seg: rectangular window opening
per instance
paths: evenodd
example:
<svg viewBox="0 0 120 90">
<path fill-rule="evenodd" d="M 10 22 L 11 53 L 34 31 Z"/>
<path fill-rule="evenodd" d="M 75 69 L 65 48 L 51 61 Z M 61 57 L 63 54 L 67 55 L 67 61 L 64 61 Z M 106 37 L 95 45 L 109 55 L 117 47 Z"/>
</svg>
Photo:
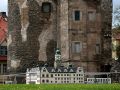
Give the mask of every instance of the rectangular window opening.
<svg viewBox="0 0 120 90">
<path fill-rule="evenodd" d="M 45 13 L 50 13 L 51 11 L 51 3 L 47 2 L 46 2 L 42 4 L 42 12 Z"/>
<path fill-rule="evenodd" d="M 0 55 L 5 56 L 7 55 L 7 46 L 0 46 Z"/>
<path fill-rule="evenodd" d="M 91 11 L 89 12 L 88 13 L 88 20 L 91 21 L 95 21 L 96 17 L 96 16 L 95 12 Z"/>
<path fill-rule="evenodd" d="M 73 42 L 72 45 L 72 52 L 75 53 L 80 53 L 82 48 L 81 44 L 79 43 L 81 42 Z"/>
<path fill-rule="evenodd" d="M 80 19 L 80 12 L 81 11 L 78 10 L 74 11 L 74 19 L 75 21 L 79 21 Z"/>
</svg>

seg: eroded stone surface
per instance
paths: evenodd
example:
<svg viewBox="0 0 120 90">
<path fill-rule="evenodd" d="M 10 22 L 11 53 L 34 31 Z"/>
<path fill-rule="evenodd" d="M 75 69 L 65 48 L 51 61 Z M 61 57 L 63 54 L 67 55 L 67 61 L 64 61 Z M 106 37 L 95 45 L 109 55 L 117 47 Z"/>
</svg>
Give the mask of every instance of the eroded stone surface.
<svg viewBox="0 0 120 90">
<path fill-rule="evenodd" d="M 66 66 L 70 63 L 75 65 L 76 66 L 85 67 L 83 68 L 87 71 L 93 71 L 91 72 L 101 71 L 99 67 L 107 63 L 108 63 L 111 58 L 111 54 L 110 49 L 111 38 L 105 38 L 104 35 L 106 31 L 107 31 L 111 32 L 111 19 L 112 11 L 111 13 L 112 7 L 111 5 L 112 1 L 110 0 L 103 0 L 99 3 L 95 0 L 9 0 L 9 29 L 8 52 L 9 50 L 8 59 L 8 67 L 9 65 L 11 71 L 18 71 L 22 72 L 26 70 L 27 67 L 32 67 L 32 66 L 40 63 L 40 65 L 47 62 L 51 65 L 49 66 L 53 66 L 55 49 L 56 47 L 60 48 L 62 56 L 62 60 L 65 66 Z M 42 5 L 43 2 L 47 2 L 51 3 L 52 7 L 52 9 L 50 13 L 43 13 L 41 9 Z M 81 44 L 81 52 L 79 53 L 73 53 L 72 50 L 72 44 L 75 42 L 80 42 Z M 80 12 L 80 21 L 75 21 L 73 16 L 75 10 L 79 10 Z M 89 21 L 88 18 L 88 12 L 94 12 L 96 16 L 95 21 Z M 96 52 L 96 45 L 100 46 L 99 50 L 100 52 L 98 55 Z M 19 64 L 15 63 L 14 66 L 12 64 L 11 66 L 12 60 L 21 63 Z"/>
</svg>

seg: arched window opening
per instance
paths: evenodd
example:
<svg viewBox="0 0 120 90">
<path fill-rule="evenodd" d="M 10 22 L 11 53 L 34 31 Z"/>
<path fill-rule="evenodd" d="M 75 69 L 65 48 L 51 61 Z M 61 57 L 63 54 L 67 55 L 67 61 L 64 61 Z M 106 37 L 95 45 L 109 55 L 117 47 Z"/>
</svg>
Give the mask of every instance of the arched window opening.
<svg viewBox="0 0 120 90">
<path fill-rule="evenodd" d="M 45 80 L 42 80 L 42 83 L 45 83 Z"/>
</svg>

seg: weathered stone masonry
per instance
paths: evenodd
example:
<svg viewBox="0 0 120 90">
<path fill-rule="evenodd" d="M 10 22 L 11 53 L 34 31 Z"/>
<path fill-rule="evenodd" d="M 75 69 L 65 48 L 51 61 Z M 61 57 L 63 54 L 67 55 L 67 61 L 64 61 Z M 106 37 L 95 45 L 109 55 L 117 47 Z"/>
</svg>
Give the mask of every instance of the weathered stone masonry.
<svg viewBox="0 0 120 90">
<path fill-rule="evenodd" d="M 11 14 L 10 21 L 12 21 L 14 16 L 15 17 L 22 20 L 19 20 L 21 24 L 17 25 L 15 24 L 19 21 L 15 18 L 14 19 L 15 23 L 13 23 L 13 25 L 9 25 L 10 28 L 12 29 L 9 34 L 9 38 L 10 36 L 16 39 L 16 36 L 19 37 L 20 40 L 15 40 L 15 43 L 14 40 L 10 40 L 13 41 L 8 46 L 10 53 L 9 51 L 9 55 L 12 56 L 7 58 L 11 61 L 8 61 L 8 62 L 10 66 L 8 67 L 16 68 L 20 68 L 15 70 L 23 69 L 22 70 L 23 72 L 25 68 L 31 66 L 30 64 L 37 63 L 39 62 L 37 61 L 47 61 L 47 56 L 51 60 L 50 58 L 52 58 L 52 60 L 54 60 L 54 49 L 56 45 L 56 43 L 54 35 L 53 35 L 56 29 L 55 21 L 56 19 L 54 14 L 56 11 L 56 9 L 52 11 L 54 13 L 48 14 L 42 14 L 41 10 L 39 10 L 41 7 L 38 3 L 37 1 L 33 0 L 34 1 L 30 0 L 28 2 L 24 1 L 23 4 L 27 3 L 26 4 L 26 7 L 18 6 L 20 4 L 16 2 L 14 2 L 14 5 L 12 3 L 10 7 L 12 8 L 15 7 L 15 10 L 17 6 L 18 10 L 17 8 L 17 12 L 13 11 Z M 13 30 L 16 26 L 18 26 L 20 27 L 16 33 L 15 30 Z M 51 48 L 53 48 L 52 51 L 48 52 Z M 15 35 L 11 35 L 12 31 L 14 33 L 12 34 L 17 34 Z M 15 16 L 11 15 L 15 13 L 16 14 Z M 25 21 L 25 19 L 28 19 L 28 21 Z M 19 12 L 20 12 L 21 10 L 21 13 L 16 13 Z M 52 45 L 48 45 L 52 43 Z M 54 7 L 56 6 L 54 5 L 53 5 Z M 48 49 L 47 53 L 46 51 Z M 17 17 L 20 16 L 22 17 Z M 21 26 L 22 24 L 22 27 L 19 26 Z M 16 7 L 14 6 L 16 5 Z M 27 28 L 26 26 L 27 24 Z M 47 49 L 45 48 L 47 47 Z M 52 55 L 51 54 L 52 53 L 53 53 Z M 50 56 L 48 55 L 50 54 Z M 53 57 L 49 57 L 51 56 Z M 19 61 L 19 65 L 18 63 Z M 24 14 L 25 13 L 27 14 Z M 27 17 L 29 18 L 26 18 Z M 22 32 L 24 33 L 21 33 Z M 40 52 L 42 53 L 39 53 Z"/>
<path fill-rule="evenodd" d="M 55 49 L 56 47 L 60 48 L 62 57 L 63 64 L 65 65 L 72 64 L 76 66 L 84 67 L 85 71 L 101 71 L 101 66 L 103 66 L 108 63 L 111 59 L 111 55 L 110 48 L 111 38 L 108 38 L 104 37 L 107 31 L 111 33 L 111 22 L 112 12 L 111 14 L 112 8 L 112 0 L 9 0 L 9 27 L 8 48 L 8 69 L 13 72 L 23 72 L 25 71 L 27 67 L 31 67 L 37 65 L 37 64 L 42 65 L 47 62 L 50 66 L 53 66 L 54 60 L 54 55 Z M 72 48 L 74 46 L 72 46 L 74 42 L 80 42 L 80 53 L 73 53 Z M 51 10 L 49 13 L 45 13 L 42 11 L 42 7 L 43 3 L 47 3 L 51 5 Z M 80 20 L 75 22 L 74 17 L 74 13 L 76 10 L 80 11 Z M 95 13 L 95 17 L 96 17 L 94 21 L 89 21 L 88 18 L 88 13 L 91 12 Z M 99 55 L 96 51 L 96 47 L 99 47 Z M 109 18 L 105 17 L 108 16 Z"/>
</svg>

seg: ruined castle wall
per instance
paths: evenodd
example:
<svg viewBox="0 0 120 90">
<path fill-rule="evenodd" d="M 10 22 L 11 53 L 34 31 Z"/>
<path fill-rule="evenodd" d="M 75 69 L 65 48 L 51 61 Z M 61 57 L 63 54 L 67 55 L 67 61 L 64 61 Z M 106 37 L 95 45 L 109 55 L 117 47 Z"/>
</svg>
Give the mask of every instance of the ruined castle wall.
<svg viewBox="0 0 120 90">
<path fill-rule="evenodd" d="M 9 53 L 8 58 L 8 67 L 10 70 L 11 71 L 23 72 L 27 69 L 25 68 L 31 67 L 40 63 L 43 62 L 54 62 L 54 55 L 54 50 L 56 46 L 55 34 L 56 30 L 56 6 L 54 1 L 52 0 L 14 0 L 10 2 L 9 3 L 9 11 L 12 11 L 8 13 L 10 14 L 9 21 L 10 25 L 9 26 L 9 36 L 8 41 L 10 41 L 8 45 L 9 50 L 8 48 Z M 50 13 L 43 13 L 41 9 L 42 5 L 42 2 L 50 2 L 52 6 L 51 11 Z M 16 27 L 18 27 L 17 29 L 16 31 Z M 53 65 L 51 63 L 49 64 Z M 52 60 L 53 60 L 53 61 L 49 61 Z"/>
<path fill-rule="evenodd" d="M 111 13 L 112 7 L 111 5 L 112 1 L 110 0 L 101 0 L 99 4 L 97 1 L 99 0 L 9 0 L 9 28 L 8 49 L 8 68 L 13 71 L 25 71 L 27 67 L 31 67 L 38 64 L 41 65 L 46 62 L 50 64 L 49 65 L 53 66 L 54 60 L 54 53 L 56 46 L 61 49 L 62 60 L 65 64 L 67 62 L 75 65 L 76 66 L 82 66 L 84 67 L 86 71 L 99 71 L 100 69 L 100 65 L 104 65 L 104 60 L 108 60 L 106 61 L 109 62 L 111 56 L 110 49 L 111 39 L 109 38 L 105 38 L 104 35 L 106 31 L 110 33 L 111 31 L 111 19 L 112 11 Z M 41 9 L 43 1 L 44 2 L 50 2 L 52 6 L 52 9 L 50 13 L 43 13 Z M 72 52 L 72 44 L 75 42 L 80 42 L 81 46 L 81 52 L 76 54 Z M 75 21 L 74 18 L 74 11 L 79 9 L 80 13 L 80 21 Z M 95 14 L 95 20 L 93 21 L 89 21 L 88 18 L 88 12 L 94 12 Z M 100 46 L 99 47 L 99 55 L 96 51 L 96 45 Z M 104 57 L 104 59 L 102 58 L 100 57 Z"/>
<path fill-rule="evenodd" d="M 69 59 L 69 40 L 68 27 L 68 0 L 60 0 L 60 36 L 61 48 L 61 52 L 62 60 L 64 61 Z"/>
<path fill-rule="evenodd" d="M 94 58 L 96 54 L 96 44 L 101 44 L 101 33 L 100 35 L 101 29 L 101 13 L 97 10 L 98 4 L 95 5 L 94 3 L 90 1 L 89 4 L 87 1 L 83 0 L 77 0 L 75 3 L 74 0 L 71 0 L 69 3 L 69 34 L 70 50 L 70 60 L 73 60 L 70 62 L 76 66 L 80 66 L 85 67 L 83 68 L 87 71 L 95 71 L 99 70 L 96 68 L 99 67 L 96 61 L 100 61 L 98 59 L 94 59 Z M 72 52 L 72 44 L 75 42 L 80 42 L 81 44 L 81 52 L 76 54 Z M 75 10 L 79 10 L 80 12 L 80 19 L 79 21 L 75 21 L 74 18 L 74 12 Z M 95 20 L 91 21 L 88 20 L 88 12 L 92 12 L 95 13 Z M 101 49 L 100 47 L 99 49 Z"/>
<path fill-rule="evenodd" d="M 101 8 L 102 22 L 102 26 L 101 24 L 102 30 L 102 40 L 101 38 L 102 42 L 102 52 L 103 56 L 102 54 L 103 60 L 103 62 L 107 63 L 111 63 L 110 62 L 112 59 L 112 54 L 111 47 L 112 43 L 111 45 L 112 41 L 112 37 L 111 39 L 112 35 L 112 0 L 101 0 Z M 108 37 L 105 36 L 108 35 Z"/>
</svg>

